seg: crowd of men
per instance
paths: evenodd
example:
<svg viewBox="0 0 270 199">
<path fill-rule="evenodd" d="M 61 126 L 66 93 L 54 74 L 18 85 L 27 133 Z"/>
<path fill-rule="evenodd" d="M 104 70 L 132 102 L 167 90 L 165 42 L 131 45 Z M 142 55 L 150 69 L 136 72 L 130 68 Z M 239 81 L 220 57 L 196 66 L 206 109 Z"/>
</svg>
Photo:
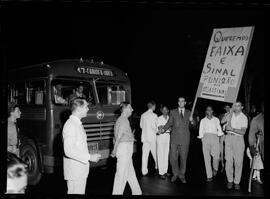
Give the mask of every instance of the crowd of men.
<svg viewBox="0 0 270 199">
<path fill-rule="evenodd" d="M 165 179 L 171 175 L 168 172 L 168 165 L 171 164 L 172 170 L 171 182 L 175 182 L 179 178 L 182 183 L 187 183 L 186 176 L 186 166 L 190 143 L 190 125 L 196 125 L 190 110 L 185 109 L 186 103 L 185 97 L 178 97 L 178 108 L 169 111 L 168 106 L 161 106 L 162 115 L 158 116 L 154 112 L 156 108 L 156 104 L 153 100 L 147 104 L 148 110 L 142 114 L 140 119 L 142 150 L 142 162 L 141 171 L 143 176 L 148 175 L 148 159 L 150 151 L 155 163 L 155 167 L 158 171 L 161 179 Z M 244 154 L 246 149 L 244 140 L 244 136 L 248 128 L 248 117 L 242 112 L 243 106 L 241 102 L 237 101 L 231 107 L 227 106 L 225 108 L 226 112 L 218 118 L 213 115 L 213 110 L 212 106 L 207 106 L 205 112 L 205 117 L 200 121 L 198 138 L 202 140 L 202 150 L 205 164 L 206 174 L 206 181 L 210 183 L 217 174 L 220 161 L 226 172 L 228 189 L 240 189 L 240 185 L 243 165 Z M 71 101 L 71 114 L 69 118 L 65 123 L 62 134 L 64 146 L 64 177 L 67 182 L 68 194 L 84 194 L 89 172 L 89 161 L 96 162 L 102 157 L 97 153 L 93 154 L 88 151 L 86 134 L 82 124 L 81 119 L 87 116 L 89 102 L 80 97 Z M 116 170 L 112 194 L 115 195 L 123 194 L 126 184 L 129 183 L 133 195 L 139 195 L 143 194 L 137 179 L 132 160 L 134 137 L 134 133 L 131 128 L 128 118 L 132 115 L 133 110 L 131 106 L 128 102 L 122 102 L 120 106 L 121 114 L 117 120 L 114 129 L 114 147 L 111 156 L 117 158 Z M 256 157 L 255 172 L 263 168 L 264 154 L 264 107 L 263 105 L 260 113 L 252 119 L 249 128 L 249 144 L 248 151 L 251 158 Z M 8 184 L 8 193 L 20 193 L 24 192 L 26 185 L 26 179 L 27 167 L 13 156 L 8 155 L 8 172 L 7 176 Z M 9 103 L 8 132 L 8 152 L 18 155 L 18 142 L 15 124 L 21 113 L 19 107 L 13 103 Z M 260 174 L 254 172 L 254 179 L 261 183 Z M 11 176 L 10 171 L 15 168 L 18 174 Z M 20 186 L 15 183 L 22 182 Z"/>
<path fill-rule="evenodd" d="M 250 158 L 256 157 L 254 166 L 255 172 L 252 178 L 262 184 L 259 172 L 260 169 L 263 169 L 264 151 L 264 105 L 261 106 L 261 112 L 252 119 L 250 125 L 248 138 L 249 142 L 249 147 L 245 148 L 244 136 L 248 128 L 248 117 L 242 111 L 244 107 L 240 101 L 236 101 L 232 106 L 227 105 L 223 108 L 227 111 L 218 118 L 213 115 L 213 110 L 212 106 L 207 106 L 205 112 L 205 117 L 199 122 L 199 134 L 198 138 L 202 140 L 202 150 L 205 164 L 206 174 L 206 181 L 210 183 L 217 174 L 220 162 L 221 164 L 221 172 L 225 168 L 227 179 L 227 188 L 239 190 L 241 180 L 244 155 L 246 149 Z M 165 179 L 169 175 L 167 172 L 168 168 L 167 159 L 169 156 L 173 175 L 170 182 L 174 182 L 179 178 L 182 183 L 186 183 L 185 173 L 190 141 L 190 135 L 189 124 L 194 125 L 194 120 L 189 110 L 185 109 L 186 100 L 183 96 L 178 99 L 178 109 L 172 109 L 168 117 L 168 111 L 166 106 L 161 109 L 162 115 L 158 117 L 155 113 L 156 104 L 152 101 L 148 103 L 148 110 L 142 114 L 140 124 L 142 131 L 142 139 L 143 144 L 142 151 L 142 174 L 146 176 L 148 171 L 147 166 L 149 152 L 151 152 L 155 162 L 155 168 L 158 168 L 161 179 Z M 256 142 L 260 136 L 259 147 L 256 148 Z M 180 167 L 177 163 L 180 156 Z"/>
</svg>

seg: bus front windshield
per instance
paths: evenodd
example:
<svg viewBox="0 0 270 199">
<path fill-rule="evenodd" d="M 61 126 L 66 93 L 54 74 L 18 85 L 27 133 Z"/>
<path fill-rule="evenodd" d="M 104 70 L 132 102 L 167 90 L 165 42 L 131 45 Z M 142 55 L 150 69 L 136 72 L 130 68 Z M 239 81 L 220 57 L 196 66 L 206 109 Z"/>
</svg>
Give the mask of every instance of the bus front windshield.
<svg viewBox="0 0 270 199">
<path fill-rule="evenodd" d="M 119 105 L 121 102 L 126 101 L 126 91 L 123 85 L 116 83 L 109 82 L 103 81 L 96 81 L 96 87 L 99 100 L 100 104 L 105 105 Z"/>
<path fill-rule="evenodd" d="M 94 90 L 92 86 L 89 82 L 84 81 L 68 80 L 54 80 L 52 83 L 52 99 L 55 104 L 65 106 L 69 106 L 72 101 L 73 100 L 77 98 L 82 98 L 86 99 L 89 103 L 90 107 L 95 105 L 94 97 L 94 93 L 93 95 Z"/>
</svg>

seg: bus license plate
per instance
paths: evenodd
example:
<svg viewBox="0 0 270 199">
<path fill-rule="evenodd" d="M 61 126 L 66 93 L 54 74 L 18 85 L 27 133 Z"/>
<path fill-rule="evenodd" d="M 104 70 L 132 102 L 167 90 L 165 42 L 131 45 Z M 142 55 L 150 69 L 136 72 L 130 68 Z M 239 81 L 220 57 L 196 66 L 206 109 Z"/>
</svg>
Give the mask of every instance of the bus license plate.
<svg viewBox="0 0 270 199">
<path fill-rule="evenodd" d="M 98 152 L 98 143 L 97 142 L 95 143 L 88 143 L 88 149 L 90 153 L 97 152 Z"/>
</svg>

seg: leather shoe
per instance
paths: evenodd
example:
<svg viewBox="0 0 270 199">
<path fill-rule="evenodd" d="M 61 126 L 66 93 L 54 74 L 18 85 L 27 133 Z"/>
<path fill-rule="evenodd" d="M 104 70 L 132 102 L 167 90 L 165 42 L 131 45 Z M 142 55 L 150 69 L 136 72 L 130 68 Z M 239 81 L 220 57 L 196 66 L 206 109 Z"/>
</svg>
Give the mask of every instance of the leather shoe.
<svg viewBox="0 0 270 199">
<path fill-rule="evenodd" d="M 232 189 L 233 185 L 233 182 L 228 182 L 227 185 L 227 187 L 229 190 Z"/>
<path fill-rule="evenodd" d="M 235 190 L 240 190 L 240 185 L 239 184 L 235 184 L 234 187 Z"/>
<path fill-rule="evenodd" d="M 180 178 L 180 181 L 184 184 L 188 183 L 187 182 L 185 178 Z"/>
<path fill-rule="evenodd" d="M 211 178 L 207 178 L 206 182 L 207 181 L 208 182 L 212 182 L 214 180 Z"/>
<path fill-rule="evenodd" d="M 177 176 L 172 176 L 171 181 L 171 182 L 175 182 L 177 180 Z"/>
<path fill-rule="evenodd" d="M 160 175 L 160 178 L 163 180 L 167 179 L 166 178 L 165 173 L 164 175 Z"/>
</svg>

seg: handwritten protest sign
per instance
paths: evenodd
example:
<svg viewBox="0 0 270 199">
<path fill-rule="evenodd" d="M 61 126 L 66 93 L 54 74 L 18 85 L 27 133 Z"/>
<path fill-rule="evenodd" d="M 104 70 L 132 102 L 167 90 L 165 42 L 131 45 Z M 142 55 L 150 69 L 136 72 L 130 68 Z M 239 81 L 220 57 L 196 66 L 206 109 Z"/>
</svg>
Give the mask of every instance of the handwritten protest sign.
<svg viewBox="0 0 270 199">
<path fill-rule="evenodd" d="M 253 34 L 254 27 L 238 27 L 234 28 L 214 29 L 209 46 L 206 57 L 200 80 L 196 96 L 197 97 L 232 103 L 236 100 L 241 82 L 246 61 L 248 54 L 249 49 Z"/>
</svg>

